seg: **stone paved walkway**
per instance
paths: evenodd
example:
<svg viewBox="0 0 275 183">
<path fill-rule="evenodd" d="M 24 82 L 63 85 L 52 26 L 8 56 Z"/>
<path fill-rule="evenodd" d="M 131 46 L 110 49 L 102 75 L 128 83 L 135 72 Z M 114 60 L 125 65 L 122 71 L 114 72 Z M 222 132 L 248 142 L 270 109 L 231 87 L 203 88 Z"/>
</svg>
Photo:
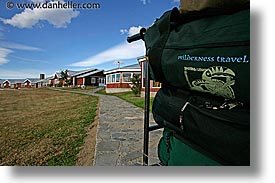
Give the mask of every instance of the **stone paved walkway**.
<svg viewBox="0 0 275 183">
<path fill-rule="evenodd" d="M 143 128 L 144 110 L 129 103 L 117 97 L 108 95 L 103 95 L 95 94 L 96 91 L 101 89 L 100 88 L 86 92 L 73 91 L 63 90 L 52 88 L 50 89 L 54 90 L 91 95 L 99 97 L 99 117 L 96 141 L 95 155 L 94 166 L 139 166 L 143 164 Z M 149 133 L 149 165 L 160 163 L 157 156 L 157 146 L 160 138 L 162 134 L 162 129 L 160 129 Z M 150 115 L 150 125 L 156 125 L 151 113 Z"/>
<path fill-rule="evenodd" d="M 144 110 L 114 96 L 100 95 L 91 93 L 91 94 L 99 97 L 100 104 L 99 105 L 99 119 L 96 143 L 94 166 L 120 166 L 124 165 L 129 166 L 138 165 L 142 165 L 143 141 L 143 118 Z M 154 164 L 159 163 L 157 156 L 157 145 L 162 133 L 162 130 L 158 130 L 156 131 L 150 132 L 149 155 L 149 164 Z M 151 114 L 150 119 L 151 125 L 155 123 Z"/>
</svg>

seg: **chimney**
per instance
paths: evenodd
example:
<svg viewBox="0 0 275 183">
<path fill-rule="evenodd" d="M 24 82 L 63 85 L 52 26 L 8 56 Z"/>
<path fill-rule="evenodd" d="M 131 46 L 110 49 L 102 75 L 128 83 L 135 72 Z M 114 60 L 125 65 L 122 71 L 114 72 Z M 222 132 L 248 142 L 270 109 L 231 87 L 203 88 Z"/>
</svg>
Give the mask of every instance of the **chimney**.
<svg viewBox="0 0 275 183">
<path fill-rule="evenodd" d="M 45 74 L 40 74 L 40 80 L 45 79 Z"/>
</svg>

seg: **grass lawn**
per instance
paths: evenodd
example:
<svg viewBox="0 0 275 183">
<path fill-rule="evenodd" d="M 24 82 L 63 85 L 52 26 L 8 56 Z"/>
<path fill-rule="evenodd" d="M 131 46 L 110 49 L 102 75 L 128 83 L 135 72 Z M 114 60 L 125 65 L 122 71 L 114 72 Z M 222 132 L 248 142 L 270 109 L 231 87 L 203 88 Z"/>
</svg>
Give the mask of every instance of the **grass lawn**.
<svg viewBox="0 0 275 183">
<path fill-rule="evenodd" d="M 135 105 L 136 106 L 144 109 L 145 107 L 145 98 L 143 97 L 138 97 L 134 95 L 132 91 L 128 92 L 116 93 L 108 94 L 104 91 L 106 90 L 101 90 L 95 93 L 106 95 L 111 95 L 116 96 L 126 101 Z M 150 99 L 150 111 L 152 111 L 152 106 L 154 98 L 152 96 Z"/>
<path fill-rule="evenodd" d="M 93 123 L 96 113 L 98 98 L 90 96 L 43 89 L 22 89 L 20 90 L 0 90 L 0 165 L 54 165 L 75 165 L 77 161 L 77 156 L 83 145 L 84 139 L 87 135 L 87 127 Z"/>
</svg>

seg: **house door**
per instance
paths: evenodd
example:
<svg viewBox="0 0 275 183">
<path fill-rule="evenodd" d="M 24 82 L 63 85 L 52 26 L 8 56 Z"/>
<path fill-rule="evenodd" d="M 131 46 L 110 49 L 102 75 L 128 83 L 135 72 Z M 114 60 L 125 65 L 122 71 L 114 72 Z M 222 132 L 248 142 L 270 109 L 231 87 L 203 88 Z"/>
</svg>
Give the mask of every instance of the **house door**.
<svg viewBox="0 0 275 183">
<path fill-rule="evenodd" d="M 99 86 L 105 86 L 105 78 L 101 77 L 103 78 L 99 78 Z"/>
</svg>

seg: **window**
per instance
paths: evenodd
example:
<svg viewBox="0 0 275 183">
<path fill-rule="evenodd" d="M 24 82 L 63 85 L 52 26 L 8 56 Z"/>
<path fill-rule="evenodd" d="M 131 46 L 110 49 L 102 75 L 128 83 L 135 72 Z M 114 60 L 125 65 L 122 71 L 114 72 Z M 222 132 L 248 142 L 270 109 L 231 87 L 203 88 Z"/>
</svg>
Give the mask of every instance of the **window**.
<svg viewBox="0 0 275 183">
<path fill-rule="evenodd" d="M 118 74 L 116 74 L 116 82 L 120 82 L 120 73 Z"/>
<path fill-rule="evenodd" d="M 118 74 L 111 74 L 107 75 L 107 83 L 119 83 L 120 81 L 120 73 L 116 73 Z M 104 83 L 105 82 L 103 78 L 101 83 Z"/>
<path fill-rule="evenodd" d="M 96 78 L 91 78 L 91 83 L 94 84 L 96 83 Z"/>
<path fill-rule="evenodd" d="M 107 83 L 111 83 L 111 75 L 107 75 Z"/>
<path fill-rule="evenodd" d="M 115 81 L 115 75 L 113 73 L 112 77 L 112 81 L 110 82 L 114 83 Z"/>
<path fill-rule="evenodd" d="M 124 74 L 123 72 L 122 82 L 131 82 L 132 75 L 133 74 L 129 72 L 125 72 Z"/>
<path fill-rule="evenodd" d="M 161 83 L 159 82 L 157 82 L 153 81 L 153 86 L 151 87 L 156 88 L 160 88 L 161 87 Z"/>
<path fill-rule="evenodd" d="M 105 79 L 104 78 L 100 78 L 99 81 L 99 83 L 104 84 L 105 83 Z"/>
</svg>

